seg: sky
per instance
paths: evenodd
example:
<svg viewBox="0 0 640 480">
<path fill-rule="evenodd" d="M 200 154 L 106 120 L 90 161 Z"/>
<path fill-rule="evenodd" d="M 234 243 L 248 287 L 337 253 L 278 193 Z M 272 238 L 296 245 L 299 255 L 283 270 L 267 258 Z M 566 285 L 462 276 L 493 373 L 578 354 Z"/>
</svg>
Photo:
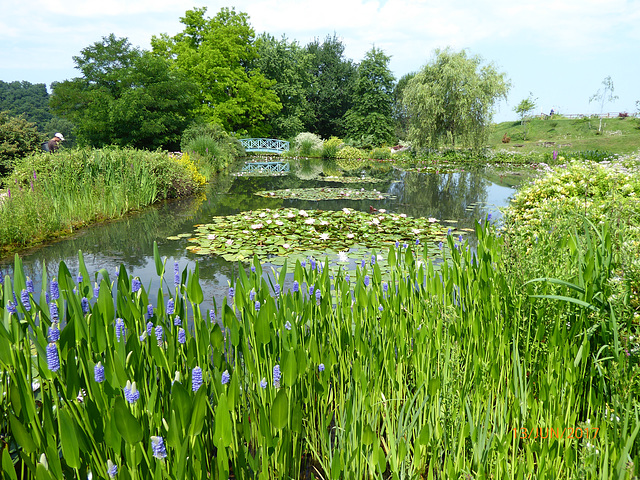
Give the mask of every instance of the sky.
<svg viewBox="0 0 640 480">
<path fill-rule="evenodd" d="M 505 74 L 511 84 L 508 99 L 497 104 L 494 121 L 516 120 L 515 106 L 531 94 L 537 105 L 535 113 L 549 113 L 551 109 L 563 114 L 588 114 L 604 112 L 637 112 L 636 101 L 640 100 L 640 0 L 539 0 L 535 2 L 504 0 L 240 0 L 231 3 L 208 0 L 21 0 L 0 0 L 0 80 L 50 84 L 80 76 L 72 59 L 84 48 L 113 33 L 118 37 L 127 37 L 133 46 L 149 49 L 152 35 L 175 35 L 183 30 L 180 19 L 188 9 L 206 6 L 208 17 L 214 17 L 223 6 L 247 13 L 256 34 L 266 32 L 277 38 L 283 36 L 304 46 L 316 38 L 323 39 L 335 33 L 345 46 L 345 57 L 359 63 L 374 45 L 391 58 L 389 66 L 397 80 L 408 73 L 417 71 L 433 59 L 434 50 L 449 47 L 479 56 Z M 603 89 L 602 81 L 607 77 L 611 78 L 617 100 L 602 103 L 589 99 Z"/>
</svg>

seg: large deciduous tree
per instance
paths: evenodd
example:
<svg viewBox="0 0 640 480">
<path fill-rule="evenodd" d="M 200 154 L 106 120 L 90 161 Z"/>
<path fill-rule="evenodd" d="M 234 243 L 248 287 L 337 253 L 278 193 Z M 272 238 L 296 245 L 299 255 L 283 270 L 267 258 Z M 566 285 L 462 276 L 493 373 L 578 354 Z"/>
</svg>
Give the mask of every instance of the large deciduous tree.
<svg viewBox="0 0 640 480">
<path fill-rule="evenodd" d="M 500 73 L 493 64 L 484 65 L 480 56 L 468 56 L 465 51 L 456 52 L 446 49 L 436 50 L 434 60 L 422 68 L 408 83 L 404 92 L 404 101 L 410 120 L 408 136 L 415 146 L 435 148 L 445 145 L 458 146 L 466 146 L 478 149 L 485 144 L 493 114 L 495 103 L 501 98 L 506 98 L 510 85 L 504 73 Z"/>
<path fill-rule="evenodd" d="M 10 172 L 16 159 L 17 159 L 39 150 L 42 139 L 41 135 L 38 131 L 35 123 L 27 121 L 24 115 L 14 116 L 6 111 L 0 111 L 0 177 Z"/>
<path fill-rule="evenodd" d="M 392 98 L 395 79 L 388 66 L 390 59 L 382 50 L 373 47 L 358 66 L 353 93 L 353 105 L 345 115 L 345 123 L 347 136 L 368 147 L 392 143 L 394 139 L 394 130 L 392 114 Z"/>
<path fill-rule="evenodd" d="M 221 124 L 227 131 L 260 135 L 267 129 L 264 122 L 267 116 L 279 111 L 282 107 L 274 88 L 275 80 L 268 80 L 255 66 L 257 51 L 254 31 L 249 23 L 247 14 L 223 7 L 214 18 L 205 18 L 206 6 L 187 11 L 181 21 L 185 26 L 184 31 L 172 37 L 167 36 L 153 37 L 151 44 L 154 52 L 172 60 L 177 68 L 198 85 L 200 102 L 198 113 L 208 122 Z"/>
<path fill-rule="evenodd" d="M 311 64 L 310 69 L 312 80 L 307 98 L 312 105 L 313 111 L 313 117 L 306 126 L 307 130 L 318 134 L 323 138 L 334 136 L 342 137 L 346 134 L 344 116 L 352 106 L 353 96 L 353 85 L 356 73 L 356 67 L 352 61 L 344 58 L 344 46 L 334 33 L 334 37 L 328 36 L 322 43 L 317 39 L 307 45 L 306 49 L 311 55 Z"/>
<path fill-rule="evenodd" d="M 178 149 L 180 140 L 180 134 L 192 119 L 192 110 L 195 105 L 195 86 L 180 73 L 172 70 L 166 59 L 132 47 L 127 38 L 117 38 L 113 34 L 81 51 L 81 55 L 74 57 L 75 66 L 83 73 L 82 77 L 54 84 L 50 105 L 55 114 L 72 122 L 76 127 L 75 133 L 79 143 L 99 147 L 111 144 L 151 149 L 161 148 Z"/>
<path fill-rule="evenodd" d="M 40 131 L 44 131 L 45 125 L 51 120 L 52 116 L 49 110 L 49 95 L 47 92 L 45 84 L 34 84 L 24 81 L 20 82 L 16 81 L 8 83 L 0 80 L 0 111 L 4 111 L 8 112 L 12 115 L 23 115 L 27 121 L 35 123 L 38 127 Z"/>
<path fill-rule="evenodd" d="M 277 94 L 282 105 L 282 111 L 267 115 L 265 120 L 270 129 L 269 135 L 279 138 L 292 138 L 304 130 L 305 125 L 309 123 L 312 113 L 312 109 L 306 95 L 311 83 L 311 75 L 309 71 L 310 54 L 296 42 L 288 42 L 285 37 L 279 40 L 266 33 L 259 36 L 257 40 L 258 54 L 255 64 L 257 69 L 269 79 L 275 81 L 274 90 Z"/>
</svg>

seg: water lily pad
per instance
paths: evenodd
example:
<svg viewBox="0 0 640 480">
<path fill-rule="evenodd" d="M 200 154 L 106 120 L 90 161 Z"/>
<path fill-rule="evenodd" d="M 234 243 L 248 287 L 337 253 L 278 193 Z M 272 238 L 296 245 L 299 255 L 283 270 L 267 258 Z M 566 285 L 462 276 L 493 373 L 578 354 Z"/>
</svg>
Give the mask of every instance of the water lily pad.
<svg viewBox="0 0 640 480">
<path fill-rule="evenodd" d="M 378 200 L 386 198 L 392 198 L 389 194 L 373 190 L 345 188 L 336 188 L 327 187 L 323 188 L 305 188 L 278 190 L 271 190 L 255 192 L 256 195 L 270 198 L 291 199 L 296 199 L 312 201 L 327 200 L 344 199 L 359 200 L 363 199 L 370 200 Z"/>
<path fill-rule="evenodd" d="M 374 214 L 345 208 L 339 211 L 303 210 L 292 208 L 282 208 L 277 210 L 266 209 L 246 212 L 230 216 L 213 218 L 211 223 L 196 225 L 196 232 L 190 241 L 196 244 L 188 247 L 191 252 L 219 255 L 229 261 L 249 261 L 255 254 L 261 261 L 279 264 L 276 259 L 301 255 L 301 258 L 323 255 L 335 264 L 347 262 L 345 254 L 351 259 L 370 257 L 372 248 L 381 252 L 396 243 L 401 248 L 415 245 L 418 239 L 421 245 L 431 242 L 435 246 L 446 233 L 447 229 L 431 218 L 415 218 L 400 214 L 378 212 Z"/>
<path fill-rule="evenodd" d="M 383 182 L 383 180 L 371 177 L 363 176 L 327 176 L 321 179 L 328 182 L 349 184 L 354 183 L 376 183 Z"/>
</svg>

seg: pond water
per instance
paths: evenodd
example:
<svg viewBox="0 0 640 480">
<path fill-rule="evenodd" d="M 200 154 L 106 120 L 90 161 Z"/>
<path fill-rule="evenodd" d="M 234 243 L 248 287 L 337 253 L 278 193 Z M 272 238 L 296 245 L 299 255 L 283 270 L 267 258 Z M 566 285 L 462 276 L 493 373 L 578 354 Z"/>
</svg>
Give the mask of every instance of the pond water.
<svg viewBox="0 0 640 480">
<path fill-rule="evenodd" d="M 160 255 L 167 258 L 167 279 L 172 284 L 173 262 L 178 262 L 181 270 L 187 267 L 192 271 L 198 261 L 201 283 L 207 309 L 213 297 L 218 304 L 228 292 L 229 283 L 237 277 L 238 265 L 216 256 L 191 254 L 185 249 L 190 243 L 187 238 L 168 241 L 167 237 L 194 232 L 194 224 L 209 223 L 213 216 L 228 215 L 255 209 L 289 207 L 305 209 L 338 210 L 346 207 L 366 212 L 372 207 L 416 217 L 421 216 L 453 221 L 461 228 L 473 227 L 474 222 L 490 213 L 495 222 L 500 216 L 499 208 L 507 205 L 516 187 L 527 177 L 521 173 L 504 173 L 491 169 L 481 168 L 476 171 L 460 171 L 445 173 L 426 173 L 402 171 L 385 164 L 357 173 L 381 179 L 379 183 L 341 185 L 346 188 L 376 189 L 390 195 L 382 200 L 313 200 L 268 198 L 255 195 L 255 191 L 315 187 L 336 187 L 340 185 L 323 179 L 341 171 L 335 164 L 312 160 L 292 162 L 292 172 L 285 176 L 236 176 L 244 163 L 239 162 L 209 184 L 203 193 L 191 198 L 162 202 L 125 218 L 83 229 L 73 236 L 20 253 L 26 274 L 32 278 L 38 292 L 42 272 L 45 268 L 49 279 L 57 275 L 59 264 L 63 260 L 73 275 L 78 272 L 78 251 L 82 251 L 86 266 L 93 280 L 100 269 L 105 268 L 112 276 L 122 263 L 130 274 L 139 277 L 154 300 L 159 284 L 153 257 L 153 242 L 157 241 Z M 3 274 L 13 274 L 13 257 L 0 259 Z"/>
</svg>

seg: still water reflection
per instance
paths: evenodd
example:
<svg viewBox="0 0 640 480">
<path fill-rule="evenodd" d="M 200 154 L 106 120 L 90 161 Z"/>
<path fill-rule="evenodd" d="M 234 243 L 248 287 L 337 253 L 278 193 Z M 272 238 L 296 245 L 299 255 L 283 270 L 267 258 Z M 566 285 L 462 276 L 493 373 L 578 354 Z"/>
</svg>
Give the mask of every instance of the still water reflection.
<svg viewBox="0 0 640 480">
<path fill-rule="evenodd" d="M 59 263 L 65 262 L 72 274 L 78 272 L 78 251 L 82 251 L 87 268 L 93 280 L 99 270 L 105 268 L 112 276 L 121 263 L 133 276 L 139 276 L 149 292 L 156 292 L 159 285 L 153 258 L 153 242 L 157 241 L 161 256 L 167 257 L 167 269 L 170 279 L 174 262 L 178 262 L 181 270 L 187 267 L 192 270 L 199 261 L 201 284 L 207 301 L 205 307 L 210 307 L 212 298 L 219 304 L 228 291 L 229 282 L 236 277 L 238 266 L 219 257 L 195 255 L 187 252 L 188 240 L 170 241 L 166 237 L 193 232 L 195 224 L 208 223 L 213 216 L 233 214 L 243 211 L 264 208 L 292 207 L 306 209 L 336 210 L 346 207 L 368 212 L 370 206 L 413 216 L 435 217 L 441 220 L 456 220 L 461 227 L 471 227 L 476 219 L 485 217 L 490 212 L 495 219 L 500 215 L 498 208 L 506 205 L 521 177 L 495 175 L 483 170 L 433 174 L 406 172 L 384 166 L 370 170 L 365 174 L 384 180 L 380 183 L 342 185 L 346 188 L 376 189 L 392 196 L 383 200 L 340 200 L 318 201 L 267 198 L 254 195 L 254 191 L 311 187 L 336 187 L 341 185 L 323 180 L 324 176 L 335 175 L 337 166 L 320 162 L 306 161 L 292 165 L 292 174 L 279 177 L 248 177 L 234 176 L 242 164 L 237 165 L 211 183 L 203 194 L 190 198 L 164 202 L 119 220 L 86 228 L 72 237 L 20 253 L 26 273 L 37 283 L 46 268 L 49 279 L 57 275 Z M 13 274 L 13 258 L 0 259 L 0 267 L 4 274 Z"/>
</svg>

